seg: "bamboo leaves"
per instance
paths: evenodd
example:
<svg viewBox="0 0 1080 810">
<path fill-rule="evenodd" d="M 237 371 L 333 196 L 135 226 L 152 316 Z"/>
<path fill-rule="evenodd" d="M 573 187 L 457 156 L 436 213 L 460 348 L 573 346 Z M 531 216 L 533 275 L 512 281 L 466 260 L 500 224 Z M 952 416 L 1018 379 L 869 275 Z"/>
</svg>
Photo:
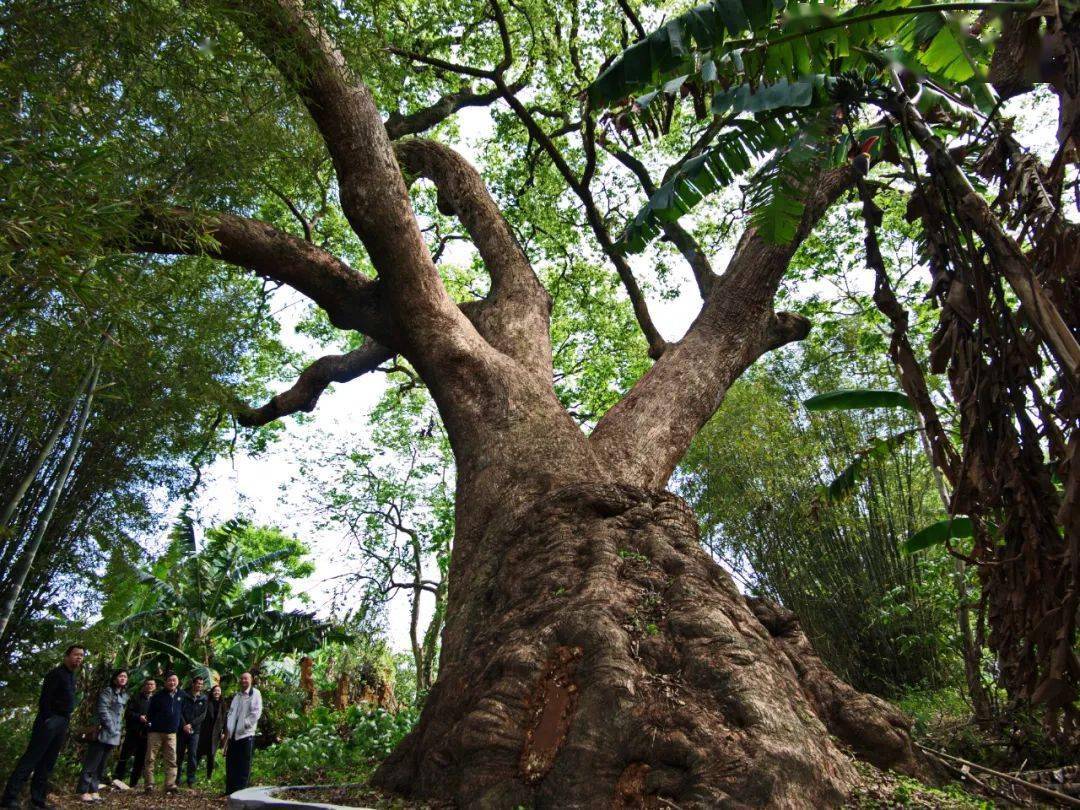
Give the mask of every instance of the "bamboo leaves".
<svg viewBox="0 0 1080 810">
<path fill-rule="evenodd" d="M 825 489 L 824 493 L 827 500 L 835 502 L 851 494 L 862 479 L 871 462 L 884 460 L 901 447 L 915 431 L 908 430 L 883 438 L 874 438 L 868 446 L 857 452 L 851 463 L 841 471 Z"/>
</svg>

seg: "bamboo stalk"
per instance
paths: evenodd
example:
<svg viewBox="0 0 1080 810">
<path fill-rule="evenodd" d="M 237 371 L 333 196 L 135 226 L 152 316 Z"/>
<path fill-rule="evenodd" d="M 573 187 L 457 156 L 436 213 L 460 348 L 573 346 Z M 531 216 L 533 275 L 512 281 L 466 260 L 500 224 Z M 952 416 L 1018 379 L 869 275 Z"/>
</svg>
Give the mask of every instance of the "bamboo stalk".
<svg viewBox="0 0 1080 810">
<path fill-rule="evenodd" d="M 100 364 L 96 359 L 91 366 L 91 372 L 86 381 L 85 402 L 69 446 L 59 466 L 49 499 L 19 563 L 15 577 L 0 607 L 0 639 L 3 639 L 9 621 L 14 612 L 14 608 L 43 539 L 56 505 L 65 486 L 76 455 L 79 449 L 92 406 L 100 370 Z"/>
</svg>

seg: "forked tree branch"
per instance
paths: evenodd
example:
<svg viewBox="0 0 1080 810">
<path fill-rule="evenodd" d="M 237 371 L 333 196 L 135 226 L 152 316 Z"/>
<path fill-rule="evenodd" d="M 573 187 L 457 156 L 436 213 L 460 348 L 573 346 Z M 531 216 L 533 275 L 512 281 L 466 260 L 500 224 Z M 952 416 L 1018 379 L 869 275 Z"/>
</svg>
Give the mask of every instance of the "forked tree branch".
<svg viewBox="0 0 1080 810">
<path fill-rule="evenodd" d="M 364 245 L 379 276 L 384 298 L 405 329 L 436 330 L 447 338 L 456 328 L 471 331 L 446 293 L 419 230 L 387 130 L 368 87 L 351 75 L 340 51 L 299 0 L 230 0 L 235 20 L 302 99 L 328 148 L 337 175 L 341 205 L 348 221 Z M 420 340 L 416 345 L 439 350 L 441 342 Z"/>
<path fill-rule="evenodd" d="M 512 231 L 476 169 L 453 149 L 437 142 L 411 137 L 395 145 L 395 151 L 402 166 L 409 174 L 430 179 L 438 189 L 440 210 L 458 217 L 478 251 L 491 278 L 491 289 L 487 299 L 491 304 L 482 323 L 476 322 L 482 334 L 495 348 L 512 357 L 534 372 L 551 377 L 551 354 L 549 330 L 551 299 L 537 277 Z"/>
<path fill-rule="evenodd" d="M 493 18 L 498 26 L 503 48 L 502 58 L 494 68 L 478 68 L 404 49 L 390 47 L 391 52 L 402 57 L 449 72 L 494 82 L 500 95 L 512 109 L 530 136 L 547 154 L 566 183 L 583 204 L 587 221 L 603 252 L 614 265 L 630 300 L 637 321 L 648 342 L 650 356 L 655 359 L 662 355 L 667 345 L 651 318 L 645 297 L 626 259 L 617 249 L 588 186 L 595 160 L 588 161 L 585 176 L 578 177 L 550 136 L 539 124 L 531 112 L 516 96 L 516 89 L 505 81 L 504 74 L 514 60 L 505 16 L 498 0 L 489 0 Z M 589 144 L 589 149 L 594 149 L 594 144 Z"/>
<path fill-rule="evenodd" d="M 474 92 L 471 88 L 466 87 L 456 92 L 446 94 L 429 106 L 403 116 L 396 112 L 391 114 L 386 121 L 386 129 L 389 137 L 394 141 L 409 135 L 418 135 L 436 126 L 457 112 L 467 107 L 489 106 L 502 97 L 501 92 L 496 89 L 481 93 Z M 510 85 L 513 92 L 519 92 L 524 86 L 524 82 L 516 82 Z"/>
<path fill-rule="evenodd" d="M 465 158 L 451 148 L 435 141 L 417 138 L 411 138 L 395 145 L 395 153 L 400 164 L 409 174 L 431 180 L 438 190 L 441 213 L 456 215 L 473 241 L 491 276 L 493 289 L 499 293 L 516 292 L 523 295 L 547 297 L 528 260 L 478 172 Z"/>
</svg>

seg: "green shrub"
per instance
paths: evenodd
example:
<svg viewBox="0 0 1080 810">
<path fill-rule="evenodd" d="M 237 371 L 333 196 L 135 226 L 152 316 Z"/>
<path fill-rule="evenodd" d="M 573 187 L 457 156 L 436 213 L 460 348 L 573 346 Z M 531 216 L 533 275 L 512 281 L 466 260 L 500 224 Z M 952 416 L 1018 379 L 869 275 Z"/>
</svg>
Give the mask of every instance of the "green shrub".
<svg viewBox="0 0 1080 810">
<path fill-rule="evenodd" d="M 391 713 L 379 708 L 369 709 L 351 705 L 343 711 L 334 711 L 322 706 L 303 718 L 309 723 L 307 728 L 257 753 L 253 763 L 253 784 L 310 784 L 361 781 L 380 760 L 389 754 L 401 739 L 415 725 L 417 714 L 412 709 Z"/>
</svg>

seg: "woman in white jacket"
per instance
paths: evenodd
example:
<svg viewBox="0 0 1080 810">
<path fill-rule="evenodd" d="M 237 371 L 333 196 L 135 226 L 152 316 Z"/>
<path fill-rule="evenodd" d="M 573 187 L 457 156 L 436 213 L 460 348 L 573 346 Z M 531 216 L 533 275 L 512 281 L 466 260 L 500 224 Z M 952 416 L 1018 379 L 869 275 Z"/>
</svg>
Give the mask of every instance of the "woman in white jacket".
<svg viewBox="0 0 1080 810">
<path fill-rule="evenodd" d="M 259 690 L 253 686 L 253 679 L 251 673 L 245 672 L 240 677 L 240 690 L 233 698 L 230 704 L 223 735 L 223 744 L 226 762 L 226 793 L 231 794 L 246 787 L 249 781 L 254 739 L 258 722 L 262 712 L 262 699 Z"/>
</svg>

